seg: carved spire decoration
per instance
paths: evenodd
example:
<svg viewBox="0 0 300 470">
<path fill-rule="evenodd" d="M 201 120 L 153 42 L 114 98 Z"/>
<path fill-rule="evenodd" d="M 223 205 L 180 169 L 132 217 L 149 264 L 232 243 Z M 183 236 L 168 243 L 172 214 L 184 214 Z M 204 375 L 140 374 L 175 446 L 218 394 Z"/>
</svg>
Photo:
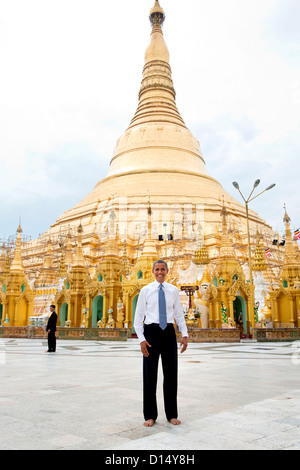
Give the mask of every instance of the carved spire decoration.
<svg viewBox="0 0 300 470">
<path fill-rule="evenodd" d="M 21 255 L 21 244 L 22 242 L 21 237 L 22 229 L 20 223 L 17 230 L 17 236 L 15 249 L 14 258 L 11 264 L 10 271 L 12 272 L 18 271 L 23 272 L 23 265 Z"/>
</svg>

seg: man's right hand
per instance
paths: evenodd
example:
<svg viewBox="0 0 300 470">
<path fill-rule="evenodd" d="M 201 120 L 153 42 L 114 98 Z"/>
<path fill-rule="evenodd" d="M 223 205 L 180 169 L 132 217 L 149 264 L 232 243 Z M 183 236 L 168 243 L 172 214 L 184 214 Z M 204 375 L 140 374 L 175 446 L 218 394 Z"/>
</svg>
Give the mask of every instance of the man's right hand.
<svg viewBox="0 0 300 470">
<path fill-rule="evenodd" d="M 150 356 L 149 355 L 148 347 L 152 347 L 151 346 L 146 340 L 140 343 L 140 346 L 142 354 L 146 357 Z"/>
</svg>

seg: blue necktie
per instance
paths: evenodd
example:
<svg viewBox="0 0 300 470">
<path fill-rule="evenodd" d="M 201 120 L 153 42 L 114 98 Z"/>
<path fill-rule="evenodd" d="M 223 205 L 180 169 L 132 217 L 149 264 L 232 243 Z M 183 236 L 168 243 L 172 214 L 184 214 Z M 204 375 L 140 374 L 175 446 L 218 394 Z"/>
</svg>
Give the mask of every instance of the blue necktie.
<svg viewBox="0 0 300 470">
<path fill-rule="evenodd" d="M 159 289 L 158 299 L 159 307 L 159 325 L 162 330 L 164 330 L 167 326 L 167 322 L 166 305 L 165 296 L 162 284 L 160 284 Z"/>
</svg>

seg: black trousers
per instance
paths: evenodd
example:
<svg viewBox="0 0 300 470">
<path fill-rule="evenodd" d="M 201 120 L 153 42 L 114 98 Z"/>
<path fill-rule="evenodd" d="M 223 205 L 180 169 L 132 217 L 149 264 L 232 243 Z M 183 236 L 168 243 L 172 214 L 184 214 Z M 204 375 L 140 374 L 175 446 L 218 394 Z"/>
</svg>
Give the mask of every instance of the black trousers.
<svg viewBox="0 0 300 470">
<path fill-rule="evenodd" d="M 177 344 L 175 330 L 173 324 L 168 324 L 165 330 L 161 329 L 158 324 L 152 324 L 148 325 L 144 324 L 144 336 L 152 348 L 148 347 L 149 355 L 148 357 L 143 356 L 143 408 L 145 420 L 152 419 L 156 420 L 158 415 L 156 395 L 159 356 L 161 356 L 163 373 L 163 389 L 165 413 L 168 420 L 178 417 L 177 404 L 177 376 L 178 372 L 177 349 Z"/>
<path fill-rule="evenodd" d="M 48 333 L 48 351 L 55 352 L 56 350 L 56 339 L 55 332 L 50 331 L 50 333 Z"/>
</svg>

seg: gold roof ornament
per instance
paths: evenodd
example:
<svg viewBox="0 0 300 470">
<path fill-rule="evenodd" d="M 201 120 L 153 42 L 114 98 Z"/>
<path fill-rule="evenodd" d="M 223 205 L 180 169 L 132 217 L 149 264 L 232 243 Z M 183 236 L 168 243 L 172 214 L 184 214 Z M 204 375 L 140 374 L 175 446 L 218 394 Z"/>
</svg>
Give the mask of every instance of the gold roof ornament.
<svg viewBox="0 0 300 470">
<path fill-rule="evenodd" d="M 285 213 L 283 218 L 283 222 L 286 223 L 290 223 L 291 220 L 288 214 L 287 213 L 286 207 L 284 204 Z"/>
<path fill-rule="evenodd" d="M 208 251 L 204 243 L 202 243 L 194 253 L 194 255 L 192 259 L 192 262 L 197 265 L 205 265 L 209 264 L 210 261 Z"/>
<path fill-rule="evenodd" d="M 155 4 L 153 8 L 151 9 L 149 18 L 152 25 L 157 24 L 157 23 L 161 25 L 162 25 L 165 19 L 165 15 L 164 11 L 161 7 L 158 0 L 155 0 Z"/>
<path fill-rule="evenodd" d="M 65 252 L 65 259 L 66 265 L 70 266 L 72 264 L 73 260 L 73 247 L 72 243 L 70 230 L 69 229 L 65 245 L 66 245 Z"/>
<path fill-rule="evenodd" d="M 4 273 L 6 261 L 6 255 L 5 251 L 6 247 L 5 248 L 5 243 L 3 243 L 1 256 L 0 259 L 0 276 Z"/>
<path fill-rule="evenodd" d="M 211 279 L 208 271 L 208 267 L 206 266 L 201 280 L 200 283 L 200 285 L 205 284 L 209 284 L 211 283 Z"/>
<path fill-rule="evenodd" d="M 67 273 L 67 270 L 65 260 L 65 249 L 64 244 L 61 249 L 60 265 L 59 266 L 58 276 L 59 278 L 63 278 L 66 277 Z"/>
<path fill-rule="evenodd" d="M 222 209 L 220 213 L 222 220 L 222 231 L 221 236 L 220 255 L 219 253 L 220 258 L 231 258 L 235 259 L 236 258 L 236 254 L 231 240 L 230 239 L 228 232 L 227 220 L 228 214 L 228 213 L 223 200 L 223 205 Z"/>
<path fill-rule="evenodd" d="M 80 224 L 77 230 L 78 236 L 77 248 L 75 256 L 72 264 L 72 268 L 79 267 L 85 267 L 85 262 L 83 253 L 82 248 L 82 239 L 83 229 L 80 221 Z"/>
<path fill-rule="evenodd" d="M 266 269 L 266 257 L 261 246 L 260 239 L 260 235 L 257 231 L 257 240 L 255 252 L 254 257 L 253 270 L 258 271 L 265 271 Z"/>
<path fill-rule="evenodd" d="M 22 229 L 20 223 L 17 230 L 17 236 L 15 250 L 14 257 L 9 270 L 14 272 L 16 271 L 23 272 L 23 266 L 21 254 L 21 243 L 22 245 L 21 237 Z"/>
<path fill-rule="evenodd" d="M 47 243 L 46 253 L 43 266 L 39 275 L 37 279 L 34 284 L 35 287 L 48 285 L 57 283 L 57 271 L 55 267 L 54 268 L 53 257 L 53 252 L 52 245 L 50 237 L 49 236 Z"/>
<path fill-rule="evenodd" d="M 285 223 L 285 247 L 284 264 L 287 265 L 293 265 L 298 264 L 297 261 L 297 255 L 293 241 L 290 226 L 290 222 L 291 220 L 287 213 L 286 208 L 283 220 Z"/>
</svg>

